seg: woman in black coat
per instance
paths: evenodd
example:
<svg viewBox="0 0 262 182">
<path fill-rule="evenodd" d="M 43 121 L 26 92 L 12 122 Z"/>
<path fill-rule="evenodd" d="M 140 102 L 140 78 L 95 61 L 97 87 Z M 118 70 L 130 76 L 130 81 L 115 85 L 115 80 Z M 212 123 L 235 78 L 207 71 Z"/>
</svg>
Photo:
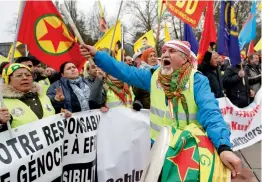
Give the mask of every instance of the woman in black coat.
<svg viewBox="0 0 262 182">
<path fill-rule="evenodd" d="M 202 64 L 201 63 L 198 67 L 198 70 L 204 74 L 208 79 L 210 83 L 211 90 L 214 94 L 216 98 L 219 98 L 224 96 L 224 90 L 222 80 L 221 72 L 218 66 L 219 59 L 218 61 L 219 56 L 217 52 L 211 51 L 207 51 L 204 56 Z"/>
</svg>

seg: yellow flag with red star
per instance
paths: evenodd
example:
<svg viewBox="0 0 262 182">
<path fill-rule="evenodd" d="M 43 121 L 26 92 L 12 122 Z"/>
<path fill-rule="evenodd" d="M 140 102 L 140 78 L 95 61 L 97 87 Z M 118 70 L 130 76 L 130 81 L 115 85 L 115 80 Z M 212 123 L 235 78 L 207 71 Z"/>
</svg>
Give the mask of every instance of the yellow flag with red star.
<svg viewBox="0 0 262 182">
<path fill-rule="evenodd" d="M 51 0 L 47 0 L 45 1 L 24 1 L 24 7 L 18 34 L 18 41 L 22 42 L 27 45 L 31 55 L 33 55 L 42 62 L 55 69 L 58 71 L 61 64 L 67 61 L 74 63 L 80 70 L 85 62 L 85 58 L 80 55 L 79 46 L 74 37 L 70 32 L 62 19 L 60 14 Z"/>
<path fill-rule="evenodd" d="M 177 129 L 172 126 L 170 133 L 170 139 L 169 148 L 166 153 L 165 160 L 162 172 L 161 182 L 183 182 L 187 181 L 202 182 L 202 181 L 209 182 L 230 182 L 230 170 L 225 167 L 221 161 L 212 143 L 203 131 L 196 125 L 192 123 L 186 126 L 183 130 Z"/>
</svg>

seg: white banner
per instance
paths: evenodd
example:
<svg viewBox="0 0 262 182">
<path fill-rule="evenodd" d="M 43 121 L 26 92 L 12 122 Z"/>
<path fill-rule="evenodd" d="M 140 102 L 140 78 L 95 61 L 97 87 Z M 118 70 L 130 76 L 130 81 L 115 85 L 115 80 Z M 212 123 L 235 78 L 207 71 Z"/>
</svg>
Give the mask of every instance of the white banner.
<svg viewBox="0 0 262 182">
<path fill-rule="evenodd" d="M 223 98 L 217 99 L 219 102 L 219 106 L 221 110 L 223 117 L 230 127 L 231 131 L 231 138 L 230 138 L 233 148 L 234 151 L 236 151 L 250 146 L 257 142 L 261 141 L 262 139 L 262 132 L 261 117 L 262 111 L 261 113 L 262 93 L 262 89 L 260 89 L 257 93 L 253 103 L 248 106 L 248 107 L 243 108 L 239 108 L 232 104 L 230 100 L 227 98 Z"/>
<path fill-rule="evenodd" d="M 150 142 L 149 117 L 149 111 L 145 110 L 138 112 L 134 111 L 130 109 L 122 108 L 114 108 L 110 109 L 108 113 L 102 115 L 98 130 L 97 143 L 98 176 L 98 182 L 133 182 L 140 181 L 141 176 L 147 160 L 148 160 L 149 156 L 151 141 Z"/>
<path fill-rule="evenodd" d="M 74 113 L 71 118 L 67 119 L 60 115 L 56 115 L 13 129 L 10 136 L 9 130 L 0 134 L 0 182 L 49 182 L 53 181 L 62 182 L 96 182 L 96 143 L 97 127 L 101 116 L 100 111 L 95 110 L 91 112 Z"/>
</svg>

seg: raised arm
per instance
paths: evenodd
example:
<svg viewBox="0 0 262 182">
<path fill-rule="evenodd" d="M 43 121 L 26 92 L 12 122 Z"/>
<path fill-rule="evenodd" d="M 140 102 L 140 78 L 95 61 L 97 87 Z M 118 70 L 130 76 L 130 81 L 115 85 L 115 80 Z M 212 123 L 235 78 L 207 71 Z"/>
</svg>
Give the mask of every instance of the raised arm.
<svg viewBox="0 0 262 182">
<path fill-rule="evenodd" d="M 94 60 L 97 66 L 101 68 L 102 70 L 116 78 L 127 83 L 128 84 L 145 90 L 150 91 L 150 85 L 151 77 L 152 75 L 150 70 L 141 69 L 137 69 L 137 68 L 131 66 L 131 67 L 124 63 L 116 60 L 110 56 L 105 52 L 96 51 L 94 47 L 86 45 L 83 45 L 80 50 L 82 55 L 86 57 L 87 59 L 90 55 L 94 56 Z"/>
</svg>

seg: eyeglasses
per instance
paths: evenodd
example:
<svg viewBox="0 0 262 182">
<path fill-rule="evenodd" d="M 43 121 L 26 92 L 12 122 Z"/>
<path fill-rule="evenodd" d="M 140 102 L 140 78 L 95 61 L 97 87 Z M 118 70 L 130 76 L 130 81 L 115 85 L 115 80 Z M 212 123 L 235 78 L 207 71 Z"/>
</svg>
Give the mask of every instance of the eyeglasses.
<svg viewBox="0 0 262 182">
<path fill-rule="evenodd" d="M 33 76 L 31 75 L 33 74 L 27 73 L 21 73 L 19 74 L 14 74 L 13 77 L 15 78 L 22 79 L 24 77 L 28 78 Z"/>
</svg>

